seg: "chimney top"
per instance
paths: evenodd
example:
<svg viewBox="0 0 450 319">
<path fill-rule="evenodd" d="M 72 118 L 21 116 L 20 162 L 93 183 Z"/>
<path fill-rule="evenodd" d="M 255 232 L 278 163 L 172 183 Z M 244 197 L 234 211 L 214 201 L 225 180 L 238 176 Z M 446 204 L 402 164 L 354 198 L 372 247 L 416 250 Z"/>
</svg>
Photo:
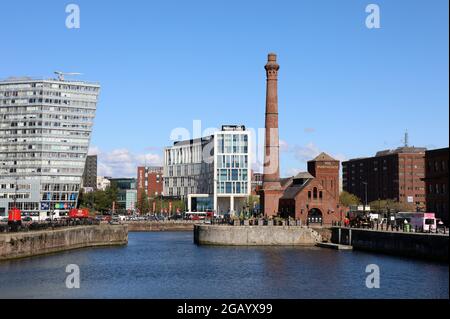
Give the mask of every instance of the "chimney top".
<svg viewBox="0 0 450 319">
<path fill-rule="evenodd" d="M 276 61 L 277 57 L 278 56 L 274 53 L 272 52 L 268 54 L 268 61 Z"/>
</svg>

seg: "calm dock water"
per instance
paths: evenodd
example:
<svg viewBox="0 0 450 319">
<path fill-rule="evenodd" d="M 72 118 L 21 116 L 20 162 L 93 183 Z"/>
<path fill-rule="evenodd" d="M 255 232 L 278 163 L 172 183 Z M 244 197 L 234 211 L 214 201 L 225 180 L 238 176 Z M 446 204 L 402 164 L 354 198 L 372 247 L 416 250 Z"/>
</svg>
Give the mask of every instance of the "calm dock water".
<svg viewBox="0 0 450 319">
<path fill-rule="evenodd" d="M 85 249 L 38 257 L 0 263 L 0 298 L 346 298 L 449 298 L 449 265 L 445 264 L 353 251 L 343 251 L 313 247 L 209 247 L 193 245 L 192 232 L 155 232 L 151 233 L 129 233 L 129 246 L 119 247 Z M 77 264 L 80 268 L 80 289 L 67 289 L 65 283 L 67 274 L 65 270 L 68 264 Z M 368 289 L 365 284 L 368 275 L 365 271 L 368 264 L 377 264 L 380 270 L 380 289 Z"/>
</svg>

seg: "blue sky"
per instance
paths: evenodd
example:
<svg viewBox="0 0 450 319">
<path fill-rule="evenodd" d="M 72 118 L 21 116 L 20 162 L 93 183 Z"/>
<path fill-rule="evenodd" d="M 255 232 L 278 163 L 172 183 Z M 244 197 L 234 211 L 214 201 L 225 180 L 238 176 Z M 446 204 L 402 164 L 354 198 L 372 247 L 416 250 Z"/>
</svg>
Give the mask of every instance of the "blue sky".
<svg viewBox="0 0 450 319">
<path fill-rule="evenodd" d="M 179 126 L 192 130 L 192 120 L 201 120 L 203 129 L 233 123 L 259 128 L 264 126 L 265 88 L 265 63 L 269 52 L 277 52 L 280 66 L 279 83 L 280 138 L 282 142 L 281 169 L 284 176 L 306 168 L 305 161 L 322 150 L 340 159 L 372 155 L 379 150 L 401 146 L 405 129 L 409 130 L 410 144 L 432 148 L 447 147 L 449 143 L 448 0 L 416 1 L 333 0 L 283 1 L 254 0 L 130 1 L 71 1 L 79 5 L 81 13 L 81 29 L 69 29 L 65 27 L 67 1 L 28 1 L 17 0 L 0 2 L 0 78 L 25 75 L 50 78 L 55 70 L 84 73 L 79 79 L 101 82 L 102 90 L 91 143 L 92 151 L 100 154 L 100 174 L 135 176 L 135 164 L 154 164 L 161 160 L 163 147 L 171 144 L 170 132 Z M 378 4 L 381 11 L 381 29 L 369 29 L 365 27 L 366 7 L 370 3 Z"/>
</svg>

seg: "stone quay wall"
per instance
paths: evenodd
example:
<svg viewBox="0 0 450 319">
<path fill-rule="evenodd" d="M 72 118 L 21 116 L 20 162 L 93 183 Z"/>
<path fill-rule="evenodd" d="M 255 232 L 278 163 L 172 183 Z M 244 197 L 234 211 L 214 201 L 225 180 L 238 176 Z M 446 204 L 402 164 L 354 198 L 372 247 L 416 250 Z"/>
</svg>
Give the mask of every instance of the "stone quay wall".
<svg viewBox="0 0 450 319">
<path fill-rule="evenodd" d="M 237 226 L 215 225 L 198 225 L 194 225 L 194 243 L 201 245 L 219 245 L 242 246 L 267 246 L 300 245 L 313 246 L 317 243 L 322 241 L 321 235 L 311 228 L 303 226 Z"/>
<path fill-rule="evenodd" d="M 433 234 L 389 231 L 381 231 L 349 228 L 333 227 L 331 241 L 332 243 L 349 245 L 353 246 L 353 250 L 361 250 L 388 254 L 402 256 L 432 260 L 443 261 L 448 261 L 449 245 L 449 236 L 441 234 Z"/>
<path fill-rule="evenodd" d="M 128 232 L 149 232 L 170 231 L 193 231 L 195 222 L 185 221 L 128 221 L 123 223 L 128 226 Z"/>
<path fill-rule="evenodd" d="M 19 258 L 28 257 L 58 252 L 74 249 L 89 247 L 103 246 L 124 245 L 128 244 L 128 230 L 126 225 L 106 225 L 103 224 L 94 226 L 80 226 L 63 228 L 52 230 L 11 233 L 0 234 L 0 261 Z"/>
</svg>

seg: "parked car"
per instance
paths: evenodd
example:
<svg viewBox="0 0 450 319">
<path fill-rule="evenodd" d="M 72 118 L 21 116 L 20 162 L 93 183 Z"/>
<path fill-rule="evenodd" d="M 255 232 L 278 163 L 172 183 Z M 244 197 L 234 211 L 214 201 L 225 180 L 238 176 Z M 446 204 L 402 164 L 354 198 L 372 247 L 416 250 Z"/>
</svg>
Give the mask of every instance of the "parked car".
<svg viewBox="0 0 450 319">
<path fill-rule="evenodd" d="M 28 217 L 23 217 L 22 220 L 24 222 L 32 222 L 33 220 L 31 217 L 27 216 Z"/>
</svg>

